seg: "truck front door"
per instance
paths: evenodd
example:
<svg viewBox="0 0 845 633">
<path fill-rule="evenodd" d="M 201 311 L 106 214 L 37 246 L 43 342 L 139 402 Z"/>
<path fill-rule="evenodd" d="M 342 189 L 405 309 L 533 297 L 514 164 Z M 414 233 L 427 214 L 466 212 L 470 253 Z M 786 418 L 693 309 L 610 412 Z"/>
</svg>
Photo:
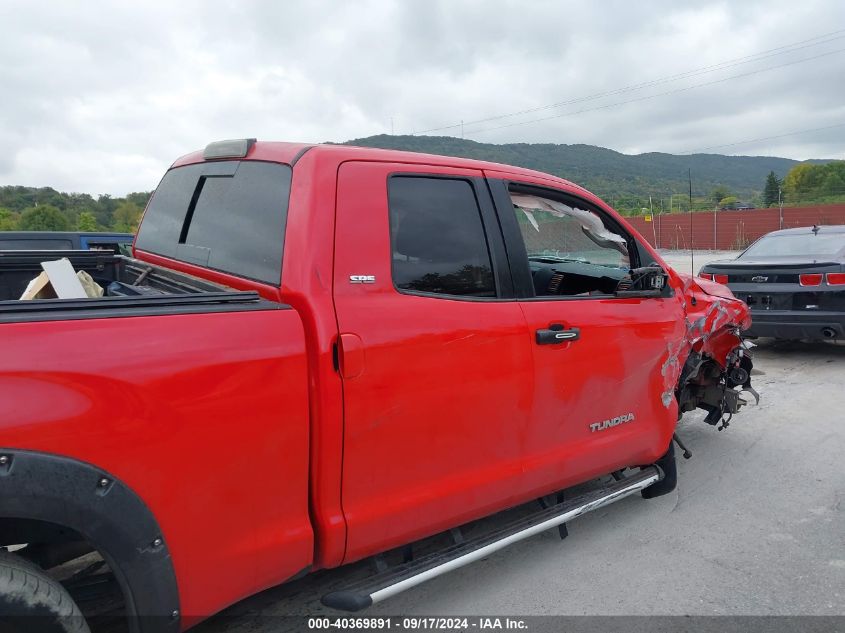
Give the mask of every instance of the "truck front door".
<svg viewBox="0 0 845 633">
<path fill-rule="evenodd" d="M 567 190 L 549 181 L 487 172 L 502 226 L 517 296 L 526 320 L 535 366 L 530 426 L 524 443 L 525 489 L 541 495 L 624 467 L 653 462 L 668 449 L 678 416 L 670 364 L 686 334 L 681 294 L 667 287 L 659 296 L 636 296 L 630 287 L 630 269 L 654 263 L 654 259 L 597 199 L 590 198 L 575 188 Z"/>
<path fill-rule="evenodd" d="M 339 168 L 336 216 L 334 295 L 339 330 L 338 367 L 343 379 L 344 414 L 342 504 L 348 528 L 346 562 L 426 536 L 511 505 L 522 491 L 522 447 L 528 433 L 533 365 L 522 310 L 514 299 L 502 238 L 485 180 L 478 170 L 370 162 L 347 162 Z"/>
</svg>

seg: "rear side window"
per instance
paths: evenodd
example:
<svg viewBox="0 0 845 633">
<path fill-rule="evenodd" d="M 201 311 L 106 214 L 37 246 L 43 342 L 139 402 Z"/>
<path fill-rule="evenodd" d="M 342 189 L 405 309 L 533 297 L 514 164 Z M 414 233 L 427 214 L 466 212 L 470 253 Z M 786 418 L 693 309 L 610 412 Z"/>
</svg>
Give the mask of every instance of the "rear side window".
<svg viewBox="0 0 845 633">
<path fill-rule="evenodd" d="M 389 179 L 388 186 L 393 280 L 397 289 L 448 295 L 483 297 L 491 297 L 496 295 L 491 259 L 481 219 L 480 209 L 472 186 L 468 180 L 458 179 L 394 176 Z"/>
<path fill-rule="evenodd" d="M 186 262 L 276 285 L 280 284 L 284 237 L 291 180 L 291 168 L 286 165 L 253 161 L 219 161 L 174 168 L 167 173 L 154 194 L 141 224 L 136 243 L 138 249 Z"/>
</svg>

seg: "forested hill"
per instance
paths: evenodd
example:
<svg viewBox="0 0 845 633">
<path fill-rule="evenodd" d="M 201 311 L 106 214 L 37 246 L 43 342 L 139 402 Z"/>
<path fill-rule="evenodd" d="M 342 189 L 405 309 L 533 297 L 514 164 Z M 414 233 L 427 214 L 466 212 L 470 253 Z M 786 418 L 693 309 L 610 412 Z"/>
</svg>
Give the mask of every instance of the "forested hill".
<svg viewBox="0 0 845 633">
<path fill-rule="evenodd" d="M 821 204 L 845 201 L 845 161 L 814 160 L 803 163 L 785 158 L 728 156 L 712 154 L 676 155 L 657 153 L 629 155 L 591 145 L 519 144 L 486 144 L 450 137 L 380 135 L 352 140 L 346 144 L 467 157 L 522 166 L 557 175 L 587 187 L 624 214 L 639 214 L 648 208 L 651 195 L 654 211 L 676 211 L 689 210 L 687 170 L 692 170 L 693 209 L 713 209 L 714 205 L 725 206 L 746 202 L 759 207 L 776 205 L 782 192 L 783 202 L 792 205 Z M 130 193 L 123 197 L 60 192 L 48 186 L 38 187 L 0 186 L 0 230 L 100 230 L 135 231 L 150 192 Z"/>
<path fill-rule="evenodd" d="M 688 192 L 687 170 L 691 169 L 694 196 L 705 197 L 718 187 L 743 200 L 752 201 L 762 193 L 767 175 L 773 171 L 781 180 L 799 161 L 776 157 L 728 156 L 713 154 L 675 155 L 663 153 L 628 155 L 604 148 L 588 145 L 542 144 L 488 144 L 452 137 L 379 135 L 347 141 L 346 144 L 467 157 L 521 166 L 557 175 L 583 186 L 619 207 L 635 206 L 652 196 L 654 200 Z"/>
</svg>

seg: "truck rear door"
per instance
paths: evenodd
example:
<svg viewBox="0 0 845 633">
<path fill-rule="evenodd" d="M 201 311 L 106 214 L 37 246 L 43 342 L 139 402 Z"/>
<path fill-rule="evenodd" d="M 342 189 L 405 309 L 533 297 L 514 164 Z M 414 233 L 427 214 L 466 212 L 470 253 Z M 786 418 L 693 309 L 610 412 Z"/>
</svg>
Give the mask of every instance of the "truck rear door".
<svg viewBox="0 0 845 633">
<path fill-rule="evenodd" d="M 483 174 L 476 170 L 370 162 L 347 162 L 338 170 L 334 294 L 339 331 L 338 364 L 343 380 L 344 414 L 342 504 L 348 527 L 346 562 L 437 532 L 508 506 L 522 491 L 522 448 L 530 423 L 533 363 L 521 308 L 512 298 L 512 287 L 501 236 Z"/>
</svg>

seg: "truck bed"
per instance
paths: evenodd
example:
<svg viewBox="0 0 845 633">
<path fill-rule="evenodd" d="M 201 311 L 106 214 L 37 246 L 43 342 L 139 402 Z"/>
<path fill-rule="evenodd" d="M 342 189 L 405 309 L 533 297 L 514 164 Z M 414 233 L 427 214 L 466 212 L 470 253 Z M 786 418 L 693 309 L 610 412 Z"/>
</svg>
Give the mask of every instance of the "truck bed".
<svg viewBox="0 0 845 633">
<path fill-rule="evenodd" d="M 271 309 L 273 304 L 252 291 L 239 291 L 186 274 L 109 252 L 73 251 L 0 251 L 0 323 L 28 321 L 63 320 L 83 318 L 109 318 L 149 314 L 188 313 L 197 312 L 260 309 Z M 102 298 L 19 300 L 29 281 L 42 271 L 41 262 L 63 258 L 68 258 L 76 271 L 85 270 L 106 291 Z"/>
<path fill-rule="evenodd" d="M 100 476 L 120 483 L 140 498 L 158 525 L 178 582 L 180 609 L 187 615 L 204 614 L 289 578 L 311 564 L 314 547 L 308 512 L 309 407 L 305 336 L 298 312 L 285 304 L 262 299 L 254 292 L 242 292 L 112 253 L 45 252 L 0 252 L 0 401 L 0 454 L 40 455 L 67 464 L 95 464 Z M 82 514 L 75 500 L 60 496 L 60 484 L 45 473 L 43 504 L 38 509 L 21 484 L 23 467 L 16 478 L 0 476 L 0 516 L 35 512 L 40 520 L 71 526 L 98 548 L 109 549 L 85 530 L 100 525 L 113 525 L 122 517 L 106 496 L 98 497 L 96 518 Z M 103 287 L 118 281 L 148 294 L 81 299 L 16 300 L 29 280 L 41 272 L 40 262 L 67 255 L 77 270 L 86 270 Z M 137 598 L 143 613 L 156 613 L 148 602 L 159 594 L 147 592 Z M 138 543 L 132 551 L 139 552 L 148 545 Z M 94 496 L 96 486 L 82 486 Z M 132 558 L 116 561 L 131 566 Z"/>
</svg>

